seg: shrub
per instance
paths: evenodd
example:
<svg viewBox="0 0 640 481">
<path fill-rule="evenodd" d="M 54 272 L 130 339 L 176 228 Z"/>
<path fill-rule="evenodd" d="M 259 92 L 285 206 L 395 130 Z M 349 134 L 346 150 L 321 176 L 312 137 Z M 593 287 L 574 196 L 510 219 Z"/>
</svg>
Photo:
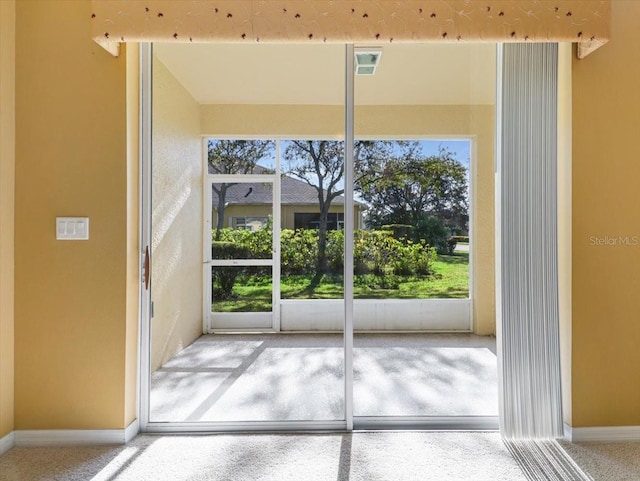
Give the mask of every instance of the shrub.
<svg viewBox="0 0 640 481">
<path fill-rule="evenodd" d="M 326 251 L 330 273 L 335 274 L 342 274 L 344 270 L 344 230 L 335 230 L 327 232 L 327 240 Z"/>
<path fill-rule="evenodd" d="M 391 224 L 387 225 L 383 225 L 380 230 L 387 231 L 391 231 L 394 238 L 400 240 L 408 239 L 411 238 L 413 230 L 413 226 L 406 224 Z"/>
<path fill-rule="evenodd" d="M 413 241 L 404 237 L 400 240 L 395 238 L 393 230 L 356 230 L 354 234 L 354 272 L 357 276 L 372 275 L 378 278 L 377 284 L 391 285 L 400 282 L 393 276 L 427 275 L 431 273 L 431 264 L 435 258 L 435 250 L 423 239 Z M 316 275 L 318 249 L 318 231 L 309 229 L 282 229 L 281 234 L 281 271 L 283 275 Z M 212 259 L 267 258 L 271 256 L 272 242 L 270 229 L 254 231 L 225 228 L 220 231 L 220 240 L 212 242 Z M 214 288 L 219 297 L 226 298 L 231 297 L 234 284 L 238 276 L 242 274 L 249 276 L 268 275 L 268 269 L 261 267 L 227 267 L 213 269 Z M 326 251 L 331 274 L 342 274 L 344 267 L 344 230 L 328 231 Z"/>
<path fill-rule="evenodd" d="M 212 269 L 213 291 L 214 298 L 227 299 L 231 298 L 234 285 L 237 278 L 245 269 L 242 267 L 215 267 Z M 224 241 L 212 241 L 212 259 L 227 259 L 246 258 L 249 254 L 249 250 L 245 245 L 234 242 Z"/>
<path fill-rule="evenodd" d="M 242 243 L 224 240 L 226 241 L 212 241 L 212 259 L 232 259 L 247 258 L 250 254 L 250 250 Z"/>
<path fill-rule="evenodd" d="M 399 248 L 398 256 L 394 258 L 393 270 L 394 274 L 403 276 L 414 275 L 427 275 L 431 273 L 430 267 L 433 260 L 435 260 L 436 253 L 434 249 L 429 246 L 423 241 L 416 243 L 408 240 L 407 244 Z"/>
<path fill-rule="evenodd" d="M 418 221 L 414 231 L 414 241 L 423 241 L 436 249 L 439 254 L 444 254 L 449 252 L 449 243 L 450 233 L 449 231 L 442 221 L 435 217 L 429 216 Z"/>
<path fill-rule="evenodd" d="M 307 274 L 315 271 L 316 265 L 318 246 L 318 238 L 317 231 L 305 229 L 290 230 L 284 228 L 281 232 L 281 255 L 282 273 L 286 275 Z"/>
<path fill-rule="evenodd" d="M 242 254 L 232 258 L 269 259 L 272 255 L 272 231 L 269 225 L 269 227 L 255 231 L 244 229 L 223 228 L 220 232 L 220 241 L 237 244 L 239 249 L 246 249 Z"/>
<path fill-rule="evenodd" d="M 394 238 L 392 232 L 388 231 L 365 231 L 363 233 L 368 241 L 364 245 L 364 253 L 365 257 L 370 263 L 371 272 L 379 276 L 384 276 L 388 267 L 392 267 L 392 261 L 398 257 L 398 251 L 402 244 L 401 242 Z"/>
<path fill-rule="evenodd" d="M 397 275 L 401 276 L 418 275 L 426 275 L 430 273 L 430 267 L 435 255 L 435 250 L 423 241 L 415 242 L 408 240 L 404 242 L 394 238 L 390 231 L 356 231 L 355 236 L 354 253 L 355 273 L 359 275 L 372 273 L 378 276 Z"/>
</svg>

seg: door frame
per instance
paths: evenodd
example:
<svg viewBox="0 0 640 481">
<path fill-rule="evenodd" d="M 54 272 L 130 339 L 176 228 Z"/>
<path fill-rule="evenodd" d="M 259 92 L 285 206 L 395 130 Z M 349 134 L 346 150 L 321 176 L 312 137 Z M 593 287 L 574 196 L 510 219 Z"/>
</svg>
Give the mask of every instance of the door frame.
<svg viewBox="0 0 640 481">
<path fill-rule="evenodd" d="M 139 224 L 140 254 L 141 266 L 145 266 L 143 257 L 148 247 L 149 257 L 148 269 L 152 266 L 151 231 L 152 217 L 151 213 L 152 185 L 152 137 L 151 133 L 152 117 L 152 43 L 140 43 L 139 48 L 139 70 L 140 74 L 139 89 L 139 109 L 140 121 L 139 136 L 140 140 L 139 165 Z M 148 289 L 142 281 L 140 285 L 139 362 L 140 369 L 138 377 L 139 381 L 138 405 L 137 407 L 140 431 L 145 433 L 149 426 L 150 380 L 151 371 L 150 354 L 150 332 L 153 309 L 151 298 L 151 275 L 148 271 L 149 279 Z"/>
<path fill-rule="evenodd" d="M 345 44 L 345 185 L 344 228 L 345 232 L 344 263 L 344 373 L 344 419 L 321 421 L 243 421 L 221 422 L 151 422 L 149 402 L 150 394 L 150 323 L 154 313 L 149 291 L 141 285 L 139 415 L 141 432 L 153 433 L 224 432 L 335 431 L 351 431 L 355 429 L 399 429 L 466 430 L 496 431 L 499 427 L 498 416 L 434 416 L 418 417 L 396 416 L 370 417 L 353 415 L 353 348 L 354 328 L 353 271 L 353 240 L 354 220 L 353 176 L 354 116 L 355 111 L 354 92 L 354 44 Z M 140 178 L 141 246 L 151 245 L 151 163 L 152 43 L 140 43 L 140 123 L 141 143 Z M 273 262 L 272 274 L 279 284 L 280 276 L 280 208 L 274 210 L 274 247 L 278 249 L 278 262 Z M 278 302 L 274 302 L 274 331 L 280 329 L 280 289 L 277 288 Z M 206 263 L 211 257 L 210 247 L 206 253 L 210 233 L 203 245 L 203 272 L 211 272 Z M 203 150 L 203 165 L 205 182 L 209 182 L 205 148 Z M 203 196 L 203 202 L 211 208 L 211 193 L 208 187 L 209 195 Z M 208 332 L 207 318 L 203 316 L 203 331 Z M 280 151 L 276 154 L 279 169 Z M 210 309 L 210 304 L 205 301 L 203 305 Z M 278 188 L 277 197 L 279 203 L 280 193 Z M 203 222 L 205 232 L 209 230 Z M 469 280 L 471 290 L 471 274 Z"/>
<path fill-rule="evenodd" d="M 281 204 L 280 193 L 280 144 L 276 140 L 276 166 L 274 174 L 212 174 L 208 172 L 207 146 L 208 138 L 203 136 L 202 142 L 203 188 L 203 333 L 246 332 L 280 332 L 280 256 Z M 212 184 L 225 181 L 233 182 L 239 184 L 245 183 L 266 182 L 272 184 L 272 255 L 270 259 L 213 260 L 211 246 L 212 218 Z M 212 269 L 216 267 L 231 267 L 233 266 L 266 266 L 271 267 L 272 286 L 272 308 L 270 314 L 271 320 L 269 326 L 250 325 L 253 319 L 258 320 L 266 318 L 267 312 L 217 313 L 212 311 Z M 238 327 L 215 326 L 216 319 L 225 320 L 235 318 L 243 325 Z"/>
</svg>

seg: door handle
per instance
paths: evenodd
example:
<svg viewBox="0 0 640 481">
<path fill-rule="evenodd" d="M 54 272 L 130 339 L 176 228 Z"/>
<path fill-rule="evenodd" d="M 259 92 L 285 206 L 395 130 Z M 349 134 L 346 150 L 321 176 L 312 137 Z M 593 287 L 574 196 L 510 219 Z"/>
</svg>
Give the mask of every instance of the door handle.
<svg viewBox="0 0 640 481">
<path fill-rule="evenodd" d="M 145 286 L 145 290 L 149 290 L 150 274 L 150 261 L 149 246 L 146 246 L 145 249 L 144 259 L 143 272 L 143 278 Z"/>
</svg>

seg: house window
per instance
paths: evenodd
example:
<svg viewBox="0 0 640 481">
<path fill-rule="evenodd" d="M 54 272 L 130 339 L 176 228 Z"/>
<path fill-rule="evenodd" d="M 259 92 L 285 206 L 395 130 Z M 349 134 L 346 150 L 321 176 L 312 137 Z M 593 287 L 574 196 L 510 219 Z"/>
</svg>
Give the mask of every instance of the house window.
<svg viewBox="0 0 640 481">
<path fill-rule="evenodd" d="M 320 213 L 294 213 L 294 229 L 319 229 Z M 344 226 L 344 213 L 329 213 L 327 220 L 327 230 L 341 230 Z"/>
<path fill-rule="evenodd" d="M 264 228 L 268 227 L 268 217 L 236 217 L 232 218 L 232 227 L 236 229 L 241 229 L 253 231 L 257 231 Z"/>
</svg>

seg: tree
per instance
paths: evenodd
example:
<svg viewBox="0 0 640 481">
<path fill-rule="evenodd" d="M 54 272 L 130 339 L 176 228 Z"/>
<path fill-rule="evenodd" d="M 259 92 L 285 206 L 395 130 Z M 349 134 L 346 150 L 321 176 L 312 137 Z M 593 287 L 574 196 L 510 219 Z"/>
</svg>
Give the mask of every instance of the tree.
<svg viewBox="0 0 640 481">
<path fill-rule="evenodd" d="M 251 173 L 259 161 L 272 152 L 274 146 L 272 141 L 250 140 L 208 140 L 208 158 L 209 174 L 244 174 Z M 228 189 L 237 183 L 216 183 L 211 187 L 217 196 L 217 222 L 215 239 L 219 241 L 221 229 L 224 225 L 224 213 L 226 201 L 226 196 Z"/>
<path fill-rule="evenodd" d="M 370 206 L 367 220 L 369 227 L 378 227 L 390 224 L 405 224 L 416 226 L 427 217 L 432 216 L 440 220 L 449 229 L 459 231 L 468 231 L 467 172 L 465 166 L 455 159 L 452 153 L 445 149 L 441 149 L 438 155 L 425 157 L 416 154 L 415 149 L 406 155 L 398 155 L 391 157 L 376 171 L 369 172 L 365 181 L 360 183 L 359 191 L 362 197 Z"/>
<path fill-rule="evenodd" d="M 328 271 L 328 265 L 326 252 L 328 215 L 332 202 L 344 193 L 343 179 L 344 175 L 344 141 L 330 141 L 294 140 L 289 143 L 284 153 L 284 158 L 289 166 L 286 173 L 294 176 L 304 181 L 316 189 L 318 197 L 318 204 L 320 212 L 318 234 L 317 270 L 320 275 Z M 391 150 L 391 143 L 384 141 L 356 141 L 354 145 L 354 170 L 356 178 L 356 183 L 364 176 L 363 172 L 368 172 L 372 170 L 388 156 Z"/>
</svg>

